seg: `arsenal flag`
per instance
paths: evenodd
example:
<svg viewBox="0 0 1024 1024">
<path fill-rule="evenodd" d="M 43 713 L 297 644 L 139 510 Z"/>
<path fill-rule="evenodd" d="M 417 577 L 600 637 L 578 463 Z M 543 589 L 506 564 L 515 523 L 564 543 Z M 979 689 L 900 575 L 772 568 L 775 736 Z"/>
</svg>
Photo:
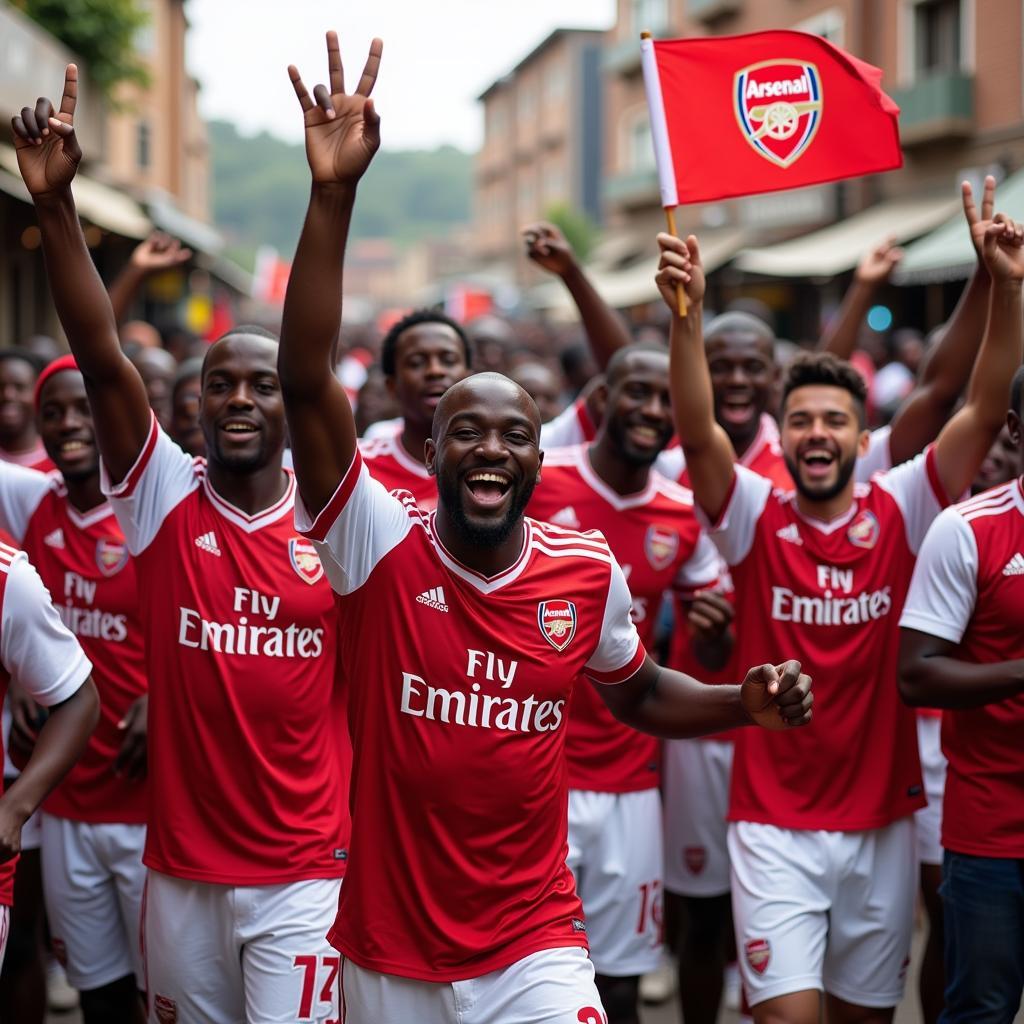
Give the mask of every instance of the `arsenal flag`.
<svg viewBox="0 0 1024 1024">
<path fill-rule="evenodd" d="M 737 36 L 665 41 L 641 40 L 642 63 L 664 207 L 800 187 L 899 167 L 902 163 L 897 121 L 899 108 L 881 89 L 881 70 L 848 54 L 819 36 L 795 31 L 780 30 Z"/>
</svg>

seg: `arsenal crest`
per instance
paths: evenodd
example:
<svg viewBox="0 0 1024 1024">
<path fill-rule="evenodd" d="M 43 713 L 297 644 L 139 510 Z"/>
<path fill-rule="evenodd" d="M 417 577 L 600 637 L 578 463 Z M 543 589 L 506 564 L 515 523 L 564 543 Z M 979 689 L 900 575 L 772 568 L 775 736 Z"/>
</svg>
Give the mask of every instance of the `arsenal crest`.
<svg viewBox="0 0 1024 1024">
<path fill-rule="evenodd" d="M 644 545 L 647 559 L 654 570 L 659 571 L 666 569 L 673 563 L 679 548 L 679 535 L 673 530 L 653 524 L 646 530 Z"/>
<path fill-rule="evenodd" d="M 748 142 L 762 157 L 782 168 L 789 167 L 807 150 L 818 129 L 822 114 L 822 94 L 820 73 L 814 64 L 800 60 L 778 59 L 750 65 L 735 74 L 733 94 L 735 110 L 740 129 Z"/>
<path fill-rule="evenodd" d="M 769 940 L 765 939 L 753 939 L 745 942 L 745 952 L 750 967 L 758 974 L 764 974 L 769 964 L 771 952 Z"/>
<path fill-rule="evenodd" d="M 117 574 L 127 563 L 129 555 L 125 544 L 121 541 L 106 538 L 102 538 L 96 543 L 95 558 L 98 569 L 104 577 L 111 577 Z"/>
<path fill-rule="evenodd" d="M 880 533 L 880 525 L 875 515 L 870 510 L 864 510 L 853 521 L 847 531 L 848 540 L 855 546 L 868 550 L 872 549 L 877 543 Z"/>
<path fill-rule="evenodd" d="M 312 543 L 306 539 L 293 537 L 289 541 L 289 556 L 291 564 L 298 576 L 310 585 L 317 583 L 323 577 L 323 567 Z"/>
<path fill-rule="evenodd" d="M 684 859 L 687 869 L 691 874 L 698 875 L 703 871 L 706 863 L 706 849 L 702 846 L 688 846 L 684 848 Z"/>
<path fill-rule="evenodd" d="M 575 634 L 577 621 L 576 605 L 566 599 L 542 601 L 538 605 L 538 623 L 542 634 L 556 651 L 561 652 L 568 646 Z"/>
</svg>

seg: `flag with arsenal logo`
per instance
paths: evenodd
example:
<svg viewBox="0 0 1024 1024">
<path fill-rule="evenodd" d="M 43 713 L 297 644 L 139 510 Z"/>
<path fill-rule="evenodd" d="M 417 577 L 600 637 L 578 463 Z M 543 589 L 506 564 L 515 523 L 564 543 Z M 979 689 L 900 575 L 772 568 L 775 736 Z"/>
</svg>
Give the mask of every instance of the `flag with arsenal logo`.
<svg viewBox="0 0 1024 1024">
<path fill-rule="evenodd" d="M 854 57 L 819 36 L 795 31 L 778 30 L 738 36 L 659 41 L 644 37 L 640 45 L 663 207 L 807 186 L 901 167 L 897 104 L 881 90 L 881 70 Z"/>
</svg>

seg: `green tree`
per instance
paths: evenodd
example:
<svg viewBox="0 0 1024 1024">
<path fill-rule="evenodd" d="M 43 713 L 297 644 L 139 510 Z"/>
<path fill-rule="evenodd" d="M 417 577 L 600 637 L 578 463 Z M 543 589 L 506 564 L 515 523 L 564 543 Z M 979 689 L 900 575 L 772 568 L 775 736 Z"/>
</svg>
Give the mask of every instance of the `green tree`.
<svg viewBox="0 0 1024 1024">
<path fill-rule="evenodd" d="M 559 227 L 570 244 L 579 263 L 585 263 L 589 257 L 599 230 L 587 216 L 565 203 L 559 203 L 551 206 L 545 211 L 544 218 Z"/>
<path fill-rule="evenodd" d="M 149 22 L 149 14 L 138 5 L 137 0 L 12 0 L 22 11 L 81 57 L 85 63 L 91 79 L 108 94 L 119 82 L 130 81 L 146 84 L 149 77 L 135 50 L 136 33 Z"/>
</svg>

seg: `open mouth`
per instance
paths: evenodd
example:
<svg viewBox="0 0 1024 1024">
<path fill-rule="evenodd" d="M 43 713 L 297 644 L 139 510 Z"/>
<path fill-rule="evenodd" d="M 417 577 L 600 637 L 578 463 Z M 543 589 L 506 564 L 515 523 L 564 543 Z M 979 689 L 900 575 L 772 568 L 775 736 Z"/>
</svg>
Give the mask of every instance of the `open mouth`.
<svg viewBox="0 0 1024 1024">
<path fill-rule="evenodd" d="M 649 426 L 641 424 L 635 424 L 628 427 L 627 434 L 631 442 L 637 447 L 648 449 L 658 447 L 663 441 L 663 432 Z"/>
<path fill-rule="evenodd" d="M 742 425 L 750 422 L 755 412 L 753 400 L 746 396 L 725 396 L 720 403 L 719 409 L 721 418 L 729 424 Z"/>
<path fill-rule="evenodd" d="M 423 404 L 432 409 L 436 408 L 447 389 L 447 388 L 436 389 L 424 393 L 422 397 Z"/>
<path fill-rule="evenodd" d="M 813 479 L 824 478 L 829 474 L 836 460 L 836 456 L 832 452 L 820 449 L 806 451 L 801 457 L 801 464 L 807 476 Z"/>
<path fill-rule="evenodd" d="M 254 424 L 248 421 L 236 420 L 230 420 L 220 425 L 220 430 L 239 440 L 244 440 L 259 433 L 259 428 Z"/>
<path fill-rule="evenodd" d="M 465 486 L 472 496 L 475 503 L 486 508 L 494 507 L 500 504 L 511 490 L 511 482 L 505 475 L 491 471 L 478 470 L 469 472 L 464 479 Z"/>
</svg>

